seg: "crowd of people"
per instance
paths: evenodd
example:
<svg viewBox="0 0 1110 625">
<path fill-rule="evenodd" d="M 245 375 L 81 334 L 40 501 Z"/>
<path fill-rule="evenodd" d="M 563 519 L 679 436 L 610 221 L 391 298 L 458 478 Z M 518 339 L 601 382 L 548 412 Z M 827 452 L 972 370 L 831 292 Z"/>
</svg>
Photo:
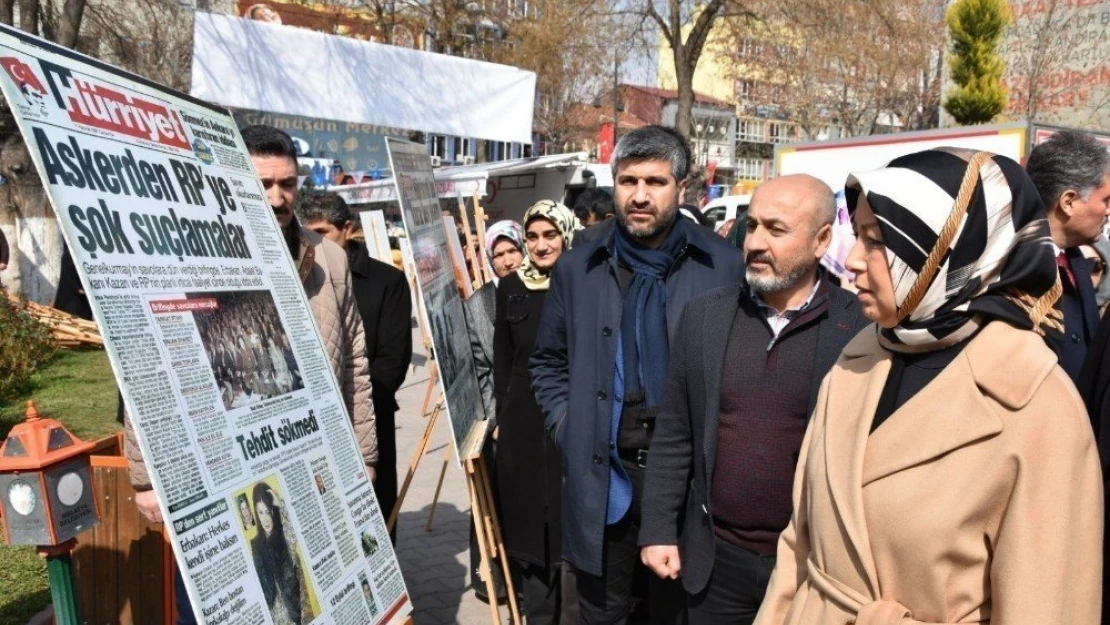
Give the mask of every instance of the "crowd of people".
<svg viewBox="0 0 1110 625">
<path fill-rule="evenodd" d="M 692 161 L 686 140 L 671 129 L 651 125 L 623 135 L 613 152 L 614 193 L 592 188 L 571 208 L 547 199 L 529 207 L 521 223 L 502 221 L 487 228 L 486 256 L 497 279 L 492 358 L 496 484 L 504 537 L 529 625 L 651 623 L 793 625 L 990 623 L 1098 623 L 1103 611 L 1104 479 L 1110 447 L 1110 323 L 1101 319 L 1110 291 L 1099 285 L 1110 249 L 1104 234 L 1110 210 L 1110 152 L 1089 134 L 1064 130 L 1035 148 L 1025 166 L 995 154 L 943 147 L 897 158 L 878 170 L 853 173 L 843 184 L 855 242 L 834 241 L 834 228 L 846 225 L 832 188 L 807 174 L 777 177 L 756 190 L 738 236 L 720 237 L 681 202 Z M 393 274 L 372 279 L 391 314 L 362 305 L 343 310 L 363 262 L 350 238 L 351 214 L 338 196 L 321 193 L 293 214 L 297 190 L 291 141 L 279 131 L 254 126 L 243 132 L 295 260 L 319 265 L 331 279 L 305 289 L 317 299 L 323 284 L 336 289 L 312 311 L 360 322 L 328 325 L 329 356 L 349 402 L 369 473 L 378 479 L 397 462 L 383 453 L 412 344 L 396 344 L 391 375 L 367 371 L 384 360 L 367 339 L 374 324 L 379 344 L 410 333 L 407 283 Z M 216 321 L 205 326 L 218 375 L 240 385 L 283 348 L 276 338 L 228 333 Z M 225 360 L 227 351 L 253 354 L 254 366 Z M 388 431 L 375 429 L 374 412 L 390 416 Z M 835 274 L 822 261 L 832 248 L 839 255 Z M 365 409 L 372 376 L 375 411 Z"/>
<path fill-rule="evenodd" d="M 709 624 L 1097 623 L 1102 619 L 1104 486 L 1110 433 L 1110 322 L 1100 320 L 1110 292 L 1102 281 L 1110 246 L 1104 237 L 1110 209 L 1110 152 L 1089 134 L 1062 131 L 1034 149 L 1024 167 L 1005 156 L 941 147 L 895 159 L 885 167 L 849 176 L 843 189 L 855 241 L 834 245 L 834 229 L 845 221 L 832 188 L 808 175 L 783 176 L 758 187 L 738 235 L 726 240 L 686 215 L 680 202 L 691 161 L 685 140 L 667 128 L 647 127 L 623 135 L 613 154 L 614 197 L 593 189 L 575 204 L 576 228 L 566 207 L 546 200 L 529 209 L 522 223 L 498 222 L 487 231 L 488 258 L 498 278 L 494 355 L 498 484 L 505 537 L 530 624 L 635 622 Z M 843 272 L 826 269 L 831 247 Z"/>
</svg>

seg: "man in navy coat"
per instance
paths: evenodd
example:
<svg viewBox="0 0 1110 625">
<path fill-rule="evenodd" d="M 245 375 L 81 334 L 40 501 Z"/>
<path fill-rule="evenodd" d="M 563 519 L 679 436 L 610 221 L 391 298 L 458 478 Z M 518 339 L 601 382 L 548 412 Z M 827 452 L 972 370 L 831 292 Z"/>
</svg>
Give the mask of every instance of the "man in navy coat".
<svg viewBox="0 0 1110 625">
<path fill-rule="evenodd" d="M 633 573 L 639 562 L 640 497 L 657 411 L 665 385 L 669 353 L 684 305 L 700 293 L 740 280 L 743 264 L 740 252 L 708 230 L 676 218 L 691 160 L 687 142 L 671 129 L 651 125 L 624 135 L 613 153 L 616 218 L 599 224 L 596 236 L 566 253 L 554 270 L 531 365 L 535 393 L 545 416 L 545 427 L 562 452 L 564 469 L 563 556 L 575 571 L 582 623 L 589 625 L 627 622 Z M 675 581 L 650 577 L 649 602 L 652 623 L 678 623 L 683 610 L 683 592 Z"/>
</svg>

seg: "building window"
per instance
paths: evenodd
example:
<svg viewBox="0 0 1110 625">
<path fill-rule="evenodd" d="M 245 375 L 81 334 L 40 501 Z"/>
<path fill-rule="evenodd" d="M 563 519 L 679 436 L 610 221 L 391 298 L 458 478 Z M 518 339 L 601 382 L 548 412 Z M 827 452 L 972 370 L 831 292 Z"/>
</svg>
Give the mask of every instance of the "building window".
<svg viewBox="0 0 1110 625">
<path fill-rule="evenodd" d="M 786 143 L 793 140 L 793 131 L 790 123 L 784 122 L 768 122 L 768 138 L 770 143 Z"/>
<path fill-rule="evenodd" d="M 738 53 L 739 58 L 753 58 L 757 55 L 760 46 L 758 42 L 749 38 L 743 38 L 740 43 Z"/>
<path fill-rule="evenodd" d="M 746 100 L 751 98 L 753 85 L 751 80 L 737 80 L 737 97 L 741 100 Z"/>
<path fill-rule="evenodd" d="M 739 120 L 737 127 L 737 142 L 747 142 L 762 143 L 766 141 L 764 134 L 764 123 L 760 120 Z"/>
<path fill-rule="evenodd" d="M 443 159 L 447 159 L 447 154 L 446 137 L 442 135 L 431 135 L 431 155 Z"/>
<path fill-rule="evenodd" d="M 456 140 L 456 148 L 457 152 L 455 160 L 462 162 L 466 156 L 470 156 L 471 152 L 472 140 L 469 138 L 460 138 Z"/>
<path fill-rule="evenodd" d="M 769 162 L 763 159 L 743 158 L 739 158 L 735 160 L 734 174 L 738 179 L 761 180 L 764 178 L 765 165 Z"/>
</svg>

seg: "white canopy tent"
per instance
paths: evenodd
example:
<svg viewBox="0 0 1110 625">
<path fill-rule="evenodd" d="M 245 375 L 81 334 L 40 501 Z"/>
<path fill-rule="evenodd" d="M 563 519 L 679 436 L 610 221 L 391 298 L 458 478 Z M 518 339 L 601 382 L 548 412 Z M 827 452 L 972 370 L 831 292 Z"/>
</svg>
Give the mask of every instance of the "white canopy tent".
<svg viewBox="0 0 1110 625">
<path fill-rule="evenodd" d="M 536 74 L 513 67 L 425 52 L 229 16 L 198 12 L 195 21 L 191 95 L 225 106 L 497 141 L 531 143 Z"/>
<path fill-rule="evenodd" d="M 558 184 L 573 181 L 581 182 L 581 169 L 589 164 L 586 152 L 571 153 L 533 157 L 462 166 L 438 168 L 434 170 L 438 196 L 442 199 L 468 198 L 476 194 L 481 198 L 488 198 L 491 192 L 497 194 L 497 181 L 506 176 L 552 172 L 559 172 Z M 350 205 L 393 202 L 397 199 L 394 181 L 390 178 L 353 184 L 328 186 L 327 190 L 336 192 Z M 602 177 L 601 186 L 612 186 L 611 177 L 604 178 L 605 171 L 601 171 Z M 601 170 L 607 170 L 607 166 L 602 166 Z"/>
<path fill-rule="evenodd" d="M 397 202 L 396 186 L 392 177 L 354 184 L 329 186 L 325 189 L 336 193 L 352 206 L 368 204 Z M 436 183 L 438 198 L 443 199 L 453 199 L 458 196 L 469 198 L 476 194 L 480 197 L 486 197 L 486 176 L 481 174 L 466 174 L 455 176 L 441 176 L 436 171 Z"/>
</svg>

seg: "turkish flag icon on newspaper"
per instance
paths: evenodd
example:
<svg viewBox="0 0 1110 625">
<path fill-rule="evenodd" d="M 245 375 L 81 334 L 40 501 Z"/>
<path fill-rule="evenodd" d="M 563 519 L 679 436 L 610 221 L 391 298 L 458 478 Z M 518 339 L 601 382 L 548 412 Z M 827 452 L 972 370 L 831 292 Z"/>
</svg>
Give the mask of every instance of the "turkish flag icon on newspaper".
<svg viewBox="0 0 1110 625">
<path fill-rule="evenodd" d="M 21 93 L 26 96 L 31 95 L 28 90 L 33 90 L 37 91 L 36 97 L 40 97 L 46 95 L 47 91 L 34 72 L 28 65 L 18 58 L 10 57 L 0 57 L 0 63 L 4 68 L 15 83 L 20 86 Z"/>
</svg>

